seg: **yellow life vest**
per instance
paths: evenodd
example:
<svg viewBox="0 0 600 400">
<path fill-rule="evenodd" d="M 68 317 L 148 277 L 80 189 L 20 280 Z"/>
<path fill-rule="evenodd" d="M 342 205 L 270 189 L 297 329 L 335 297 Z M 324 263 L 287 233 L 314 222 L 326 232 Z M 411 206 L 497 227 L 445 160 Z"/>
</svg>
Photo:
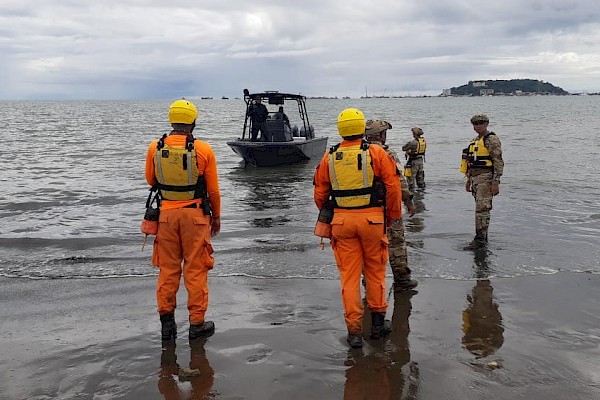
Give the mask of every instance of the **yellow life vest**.
<svg viewBox="0 0 600 400">
<path fill-rule="evenodd" d="M 490 135 L 495 135 L 492 131 L 480 138 L 479 137 L 471 141 L 466 151 L 467 168 L 477 168 L 492 169 L 493 167 L 490 154 L 488 149 L 485 145 L 485 138 Z"/>
<path fill-rule="evenodd" d="M 158 142 L 154 160 L 156 174 L 156 178 L 158 182 L 157 186 L 160 191 L 161 198 L 167 200 L 189 200 L 202 198 L 202 192 L 204 189 L 203 180 L 197 167 L 196 152 L 194 146 L 194 139 L 191 134 L 187 136 L 185 147 L 165 145 L 164 140 L 167 136 L 166 133 Z"/>
<path fill-rule="evenodd" d="M 416 140 L 418 140 L 418 145 L 416 151 L 415 156 L 423 156 L 425 155 L 426 147 L 426 141 L 424 138 L 420 137 Z"/>
<path fill-rule="evenodd" d="M 374 179 L 374 174 L 371 162 L 371 157 L 368 143 L 363 142 L 362 144 L 353 146 L 340 148 L 339 145 L 331 148 L 329 152 L 329 172 L 332 189 L 331 194 L 339 208 L 360 208 L 374 206 L 374 193 L 373 189 Z"/>
</svg>

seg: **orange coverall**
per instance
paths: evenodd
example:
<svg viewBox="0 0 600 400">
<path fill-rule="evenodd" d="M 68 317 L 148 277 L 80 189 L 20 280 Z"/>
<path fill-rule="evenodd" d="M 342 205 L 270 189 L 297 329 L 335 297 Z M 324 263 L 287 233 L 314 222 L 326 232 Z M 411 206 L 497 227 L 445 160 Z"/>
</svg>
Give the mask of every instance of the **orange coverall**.
<svg viewBox="0 0 600 400">
<path fill-rule="evenodd" d="M 387 306 L 385 298 L 385 275 L 388 256 L 388 241 L 385 228 L 385 218 L 390 221 L 401 217 L 401 192 L 399 178 L 395 162 L 381 146 L 369 146 L 374 175 L 384 182 L 386 189 L 386 205 L 387 215 L 384 215 L 383 207 L 375 207 L 356 209 L 347 209 L 335 208 L 332 224 L 332 235 L 331 244 L 340 274 L 346 325 L 349 333 L 357 334 L 362 332 L 363 307 L 360 291 L 361 273 L 365 275 L 367 305 L 372 312 L 385 313 Z M 330 195 L 331 187 L 329 172 L 329 152 L 326 152 L 314 175 L 314 199 L 319 210 L 323 207 Z M 340 148 L 359 145 L 362 139 L 341 141 Z"/>
<path fill-rule="evenodd" d="M 184 281 L 188 294 L 187 302 L 190 324 L 203 324 L 208 304 L 208 271 L 214 267 L 213 249 L 211 243 L 211 217 L 204 214 L 200 206 L 202 199 L 172 201 L 162 199 L 160 211 L 158 232 L 154 242 L 152 264 L 159 267 L 156 295 L 159 314 L 173 313 L 176 307 L 176 296 L 182 275 L 182 260 Z M 217 173 L 216 158 L 212 149 L 207 143 L 195 139 L 194 145 L 199 173 L 204 175 L 214 218 L 220 217 L 220 194 Z M 145 171 L 146 182 L 151 185 L 157 184 L 154 160 L 158 139 L 150 144 L 147 153 Z M 165 145 L 185 147 L 186 135 L 171 133 L 165 140 Z M 182 208 L 194 204 L 197 208 Z"/>
</svg>

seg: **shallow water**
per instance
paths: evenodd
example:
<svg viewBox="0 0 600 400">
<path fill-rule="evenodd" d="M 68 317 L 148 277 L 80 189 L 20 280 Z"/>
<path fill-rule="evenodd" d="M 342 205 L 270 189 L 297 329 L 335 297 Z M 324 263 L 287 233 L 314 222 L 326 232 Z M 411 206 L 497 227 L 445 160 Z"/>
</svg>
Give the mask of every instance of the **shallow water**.
<svg viewBox="0 0 600 400">
<path fill-rule="evenodd" d="M 319 135 L 327 136 L 331 145 L 338 141 L 335 125 L 337 113 L 348 105 L 361 108 L 368 117 L 387 119 L 394 127 L 388 134 L 389 145 L 397 149 L 410 138 L 410 126 L 422 126 L 429 145 L 425 166 L 427 190 L 417 195 L 418 215 L 405 217 L 410 265 L 415 276 L 465 280 L 480 276 L 505 277 L 551 273 L 562 270 L 600 273 L 600 174 L 596 172 L 600 139 L 596 133 L 600 125 L 600 96 L 571 96 L 567 97 L 518 97 L 307 100 L 311 121 Z M 167 131 L 166 112 L 170 101 L 80 102 L 0 102 L 1 137 L 8 146 L 8 156 L 2 157 L 0 181 L 4 189 L 0 194 L 0 275 L 12 277 L 67 278 L 152 275 L 157 272 L 150 264 L 151 244 L 141 251 L 143 236 L 139 231 L 147 190 L 143 172 L 147 144 Z M 210 143 L 218 159 L 223 208 L 221 234 L 214 241 L 216 264 L 213 274 L 227 276 L 337 278 L 337 271 L 330 247 L 319 249 L 319 239 L 312 234 L 317 214 L 312 198 L 312 176 L 317 161 L 290 167 L 264 169 L 246 168 L 225 142 L 242 134 L 244 102 L 232 100 L 196 100 L 200 115 L 196 136 Z M 464 189 L 463 179 L 458 170 L 461 151 L 475 134 L 469 123 L 470 115 L 484 111 L 491 117 L 490 127 L 502 140 L 506 165 L 500 195 L 494 199 L 488 256 L 483 262 L 462 249 L 474 232 L 474 200 Z M 292 108 L 286 106 L 286 112 L 294 124 Z"/>
</svg>

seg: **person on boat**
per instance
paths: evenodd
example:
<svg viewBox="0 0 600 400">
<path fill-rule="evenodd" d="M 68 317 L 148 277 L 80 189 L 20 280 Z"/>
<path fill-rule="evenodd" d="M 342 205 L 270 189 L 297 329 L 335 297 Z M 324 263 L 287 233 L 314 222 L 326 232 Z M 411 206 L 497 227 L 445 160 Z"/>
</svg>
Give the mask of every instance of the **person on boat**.
<svg viewBox="0 0 600 400">
<path fill-rule="evenodd" d="M 258 132 L 261 131 L 261 141 L 268 141 L 268 134 L 266 126 L 266 121 L 268 117 L 268 110 L 266 106 L 262 102 L 262 98 L 258 95 L 254 97 L 254 101 L 252 105 L 248 108 L 248 115 L 251 119 L 251 141 L 258 141 Z"/>
<path fill-rule="evenodd" d="M 409 190 L 414 193 L 415 185 L 415 179 L 416 181 L 416 186 L 421 189 L 425 189 L 424 172 L 424 162 L 426 147 L 426 140 L 422 137 L 424 133 L 422 129 L 418 127 L 413 127 L 411 131 L 413 135 L 413 139 L 404 145 L 402 149 L 405 153 L 407 160 L 406 166 Z"/>
<path fill-rule="evenodd" d="M 404 227 L 402 219 L 397 219 L 394 223 L 387 227 L 387 235 L 389 242 L 389 260 L 394 279 L 393 287 L 395 292 L 414 289 L 418 285 L 417 281 L 411 279 L 411 271 L 408 266 Z M 398 169 L 402 194 L 402 201 L 407 208 L 411 216 L 415 214 L 415 207 L 412 200 L 413 194 L 409 191 L 406 179 L 403 173 L 402 161 L 396 152 L 386 145 L 387 130 L 392 129 L 392 125 L 388 122 L 383 120 L 369 120 L 366 124 L 365 138 L 370 144 L 382 146 L 395 162 Z"/>
<path fill-rule="evenodd" d="M 272 119 L 275 120 L 283 120 L 285 125 L 291 130 L 289 119 L 285 113 L 284 112 L 283 106 L 279 106 L 278 111 L 274 114 L 273 115 Z"/>
<path fill-rule="evenodd" d="M 213 268 L 214 262 L 211 238 L 220 232 L 220 193 L 217 172 L 217 160 L 210 145 L 192 136 L 198 114 L 195 105 L 187 100 L 183 99 L 173 102 L 169 109 L 168 117 L 172 127 L 171 132 L 152 142 L 148 147 L 145 168 L 145 175 L 147 183 L 158 190 L 161 200 L 158 230 L 154 244 L 152 263 L 159 268 L 156 294 L 161 324 L 161 334 L 163 342 L 174 342 L 177 335 L 177 328 L 174 317 L 176 305 L 176 296 L 180 283 L 182 272 L 188 295 L 187 307 L 189 311 L 189 340 L 210 336 L 215 331 L 214 322 L 205 320 L 208 303 L 208 271 Z"/>
<path fill-rule="evenodd" d="M 348 332 L 347 340 L 352 348 L 362 347 L 362 334 L 363 304 L 360 287 L 361 276 L 364 272 L 366 283 L 366 303 L 371 313 L 371 338 L 376 339 L 390 332 L 390 322 L 385 320 L 386 306 L 385 274 L 388 257 L 388 239 L 386 235 L 386 226 L 392 225 L 396 219 L 401 218 L 400 183 L 398 172 L 394 161 L 381 146 L 371 145 L 363 140 L 366 122 L 363 113 L 355 108 L 347 108 L 340 113 L 337 120 L 337 126 L 342 142 L 332 147 L 325 154 L 318 166 L 314 176 L 314 200 L 319 211 L 333 200 L 334 214 L 331 222 L 332 230 L 331 244 L 340 276 L 346 324 Z"/>
<path fill-rule="evenodd" d="M 475 237 L 464 250 L 472 250 L 484 247 L 487 243 L 493 196 L 499 194 L 500 177 L 503 173 L 504 163 L 502 157 L 501 141 L 495 133 L 488 130 L 489 118 L 483 113 L 472 116 L 471 121 L 474 130 L 478 135 L 463 151 L 461 170 L 467 177 L 465 188 L 467 192 L 471 192 L 475 200 Z"/>
</svg>

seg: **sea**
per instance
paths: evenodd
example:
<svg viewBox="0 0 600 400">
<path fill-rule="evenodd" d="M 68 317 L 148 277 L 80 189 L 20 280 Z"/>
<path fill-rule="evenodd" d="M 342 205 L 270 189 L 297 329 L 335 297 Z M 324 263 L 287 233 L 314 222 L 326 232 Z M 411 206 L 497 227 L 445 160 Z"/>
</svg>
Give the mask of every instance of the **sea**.
<svg viewBox="0 0 600 400">
<path fill-rule="evenodd" d="M 600 145 L 600 96 L 525 96 L 521 97 L 449 97 L 334 99 L 307 99 L 308 116 L 317 136 L 326 136 L 330 146 L 340 141 L 336 128 L 337 114 L 346 107 L 360 108 L 368 118 L 386 120 L 394 126 L 388 133 L 388 145 L 397 150 L 411 138 L 410 127 L 421 126 L 428 144 L 425 167 L 426 189 L 415 194 L 417 213 L 412 217 L 404 213 L 409 264 L 416 279 L 427 277 L 454 280 L 474 280 L 483 276 L 502 278 L 556 273 L 560 271 L 600 274 L 600 174 L 598 168 Z M 150 263 L 153 236 L 142 250 L 144 236 L 140 231 L 148 189 L 143 175 L 147 144 L 170 131 L 166 113 L 171 100 L 149 101 L 0 101 L 0 141 L 7 145 L 0 160 L 0 277 L 39 279 L 88 279 L 153 276 L 158 272 Z M 313 235 L 317 212 L 313 199 L 312 179 L 318 160 L 286 167 L 258 168 L 247 166 L 225 143 L 242 135 L 245 105 L 242 99 L 192 99 L 200 110 L 195 136 L 211 145 L 217 157 L 222 198 L 222 232 L 213 239 L 216 264 L 210 276 L 228 277 L 338 279 L 338 273 L 328 240 L 322 250 L 319 238 Z M 484 259 L 462 249 L 474 236 L 474 199 L 464 188 L 464 178 L 459 171 L 461 151 L 476 136 L 468 119 L 475 113 L 486 113 L 490 118 L 490 127 L 502 140 L 505 168 L 499 195 L 494 198 L 488 245 Z M 293 126 L 297 121 L 294 105 L 284 105 Z"/>
</svg>

